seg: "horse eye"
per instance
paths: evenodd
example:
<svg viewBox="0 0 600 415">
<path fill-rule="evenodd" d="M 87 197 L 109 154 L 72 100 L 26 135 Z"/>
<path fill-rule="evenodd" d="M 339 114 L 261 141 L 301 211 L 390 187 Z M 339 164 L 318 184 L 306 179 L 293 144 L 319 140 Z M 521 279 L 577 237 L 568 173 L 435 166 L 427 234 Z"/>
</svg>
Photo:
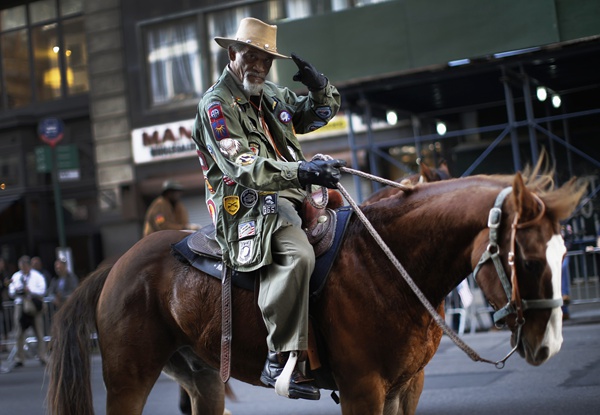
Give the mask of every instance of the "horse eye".
<svg viewBox="0 0 600 415">
<path fill-rule="evenodd" d="M 524 262 L 524 266 L 527 271 L 531 273 L 536 275 L 541 273 L 544 265 L 542 261 L 538 260 L 525 260 Z"/>
</svg>

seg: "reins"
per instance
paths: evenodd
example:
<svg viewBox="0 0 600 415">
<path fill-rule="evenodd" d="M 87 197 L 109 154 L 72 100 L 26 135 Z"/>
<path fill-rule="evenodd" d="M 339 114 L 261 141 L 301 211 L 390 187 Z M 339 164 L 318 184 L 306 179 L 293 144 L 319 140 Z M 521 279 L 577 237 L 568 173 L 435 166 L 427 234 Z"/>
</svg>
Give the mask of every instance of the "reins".
<svg viewBox="0 0 600 415">
<path fill-rule="evenodd" d="M 491 259 L 495 265 L 508 298 L 508 305 L 502 309 L 508 314 L 517 312 L 517 339 L 513 348 L 505 357 L 500 360 L 495 361 L 483 358 L 473 349 L 469 346 L 450 328 L 422 292 L 383 240 L 351 196 L 341 184 L 337 182 L 337 188 L 347 200 L 363 224 L 418 298 L 437 324 L 450 339 L 474 361 L 492 364 L 499 369 L 503 368 L 507 359 L 516 351 L 520 343 L 522 326 L 525 322 L 523 315 L 523 311 L 528 308 L 542 308 L 560 306 L 555 304 L 556 300 L 534 300 L 526 301 L 521 299 L 516 278 L 516 267 L 514 260 L 516 230 L 533 225 L 541 219 L 545 212 L 545 206 L 539 197 L 535 195 L 536 201 L 541 205 L 541 210 L 537 217 L 530 221 L 518 224 L 519 214 L 515 215 L 511 228 L 511 251 L 509 255 L 509 263 L 511 267 L 512 291 L 499 258 L 499 251 L 497 243 L 497 230 L 499 226 L 501 215 L 501 206 L 504 199 L 513 188 L 506 188 L 498 196 L 489 216 L 488 223 L 490 230 L 490 243 L 485 251 L 474 272 L 474 276 L 484 262 Z M 405 185 L 342 166 L 341 171 L 372 180 L 405 190 L 411 188 Z M 515 300 L 516 309 L 512 309 L 512 303 L 511 298 Z"/>
</svg>

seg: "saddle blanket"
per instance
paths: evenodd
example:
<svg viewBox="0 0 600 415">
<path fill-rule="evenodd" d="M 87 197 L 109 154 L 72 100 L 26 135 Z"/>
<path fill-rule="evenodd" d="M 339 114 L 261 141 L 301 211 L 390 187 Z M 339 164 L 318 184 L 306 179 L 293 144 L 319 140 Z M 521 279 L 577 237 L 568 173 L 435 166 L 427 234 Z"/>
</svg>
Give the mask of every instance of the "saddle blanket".
<svg viewBox="0 0 600 415">
<path fill-rule="evenodd" d="M 350 217 L 353 211 L 351 207 L 347 206 L 336 209 L 337 219 L 333 243 L 329 249 L 321 255 L 316 258 L 315 268 L 311 277 L 310 286 L 310 297 L 311 301 L 316 300 L 319 296 L 326 283 L 329 273 L 340 248 L 343 237 Z M 187 240 L 192 235 L 189 235 L 179 242 L 172 245 L 172 249 L 177 259 L 192 266 L 197 269 L 218 279 L 222 279 L 223 262 L 217 257 L 200 255 L 191 250 L 188 245 Z M 258 276 L 258 270 L 251 272 L 240 272 L 232 270 L 231 274 L 234 285 L 247 290 L 254 290 L 255 280 Z"/>
</svg>

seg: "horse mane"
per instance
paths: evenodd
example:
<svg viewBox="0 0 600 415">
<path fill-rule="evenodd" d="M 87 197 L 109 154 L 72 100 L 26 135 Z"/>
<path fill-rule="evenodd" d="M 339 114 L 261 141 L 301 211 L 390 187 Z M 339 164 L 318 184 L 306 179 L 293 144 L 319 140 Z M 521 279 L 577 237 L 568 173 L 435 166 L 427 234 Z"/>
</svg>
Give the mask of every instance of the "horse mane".
<svg viewBox="0 0 600 415">
<path fill-rule="evenodd" d="M 561 186 L 557 187 L 554 180 L 555 174 L 555 168 L 548 165 L 546 161 L 548 156 L 543 151 L 538 162 L 535 166 L 526 166 L 521 175 L 527 188 L 539 196 L 545 202 L 547 213 L 558 221 L 562 221 L 569 218 L 572 213 L 587 190 L 589 179 L 573 177 Z M 505 175 L 507 179 L 512 180 L 515 175 Z"/>
<path fill-rule="evenodd" d="M 395 206 L 394 216 L 400 214 L 398 203 L 404 205 L 402 211 L 406 212 L 415 206 L 410 202 L 414 196 L 421 194 L 425 203 L 428 195 L 437 194 L 447 194 L 456 190 L 476 186 L 488 187 L 492 186 L 500 188 L 511 186 L 517 174 L 520 174 L 526 187 L 537 195 L 544 201 L 548 215 L 558 221 L 562 221 L 570 217 L 587 189 L 589 179 L 574 177 L 558 188 L 555 184 L 555 169 L 549 166 L 544 151 L 535 166 L 528 166 L 521 172 L 514 174 L 477 175 L 460 178 L 428 183 L 420 183 L 409 186 L 391 197 L 374 202 L 373 206 L 364 206 L 363 211 L 374 218 L 389 220 L 390 209 L 380 209 L 385 206 Z"/>
</svg>

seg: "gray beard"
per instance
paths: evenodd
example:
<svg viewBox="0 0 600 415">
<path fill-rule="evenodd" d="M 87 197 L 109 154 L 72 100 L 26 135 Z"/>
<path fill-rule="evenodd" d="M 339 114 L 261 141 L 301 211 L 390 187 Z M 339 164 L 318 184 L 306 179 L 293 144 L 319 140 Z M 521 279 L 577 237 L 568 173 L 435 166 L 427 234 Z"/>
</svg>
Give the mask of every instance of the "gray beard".
<svg viewBox="0 0 600 415">
<path fill-rule="evenodd" d="M 250 96 L 255 95 L 259 95 L 262 93 L 263 89 L 263 83 L 254 83 L 250 82 L 246 77 L 243 81 L 243 86 L 245 91 L 249 93 Z"/>
</svg>

